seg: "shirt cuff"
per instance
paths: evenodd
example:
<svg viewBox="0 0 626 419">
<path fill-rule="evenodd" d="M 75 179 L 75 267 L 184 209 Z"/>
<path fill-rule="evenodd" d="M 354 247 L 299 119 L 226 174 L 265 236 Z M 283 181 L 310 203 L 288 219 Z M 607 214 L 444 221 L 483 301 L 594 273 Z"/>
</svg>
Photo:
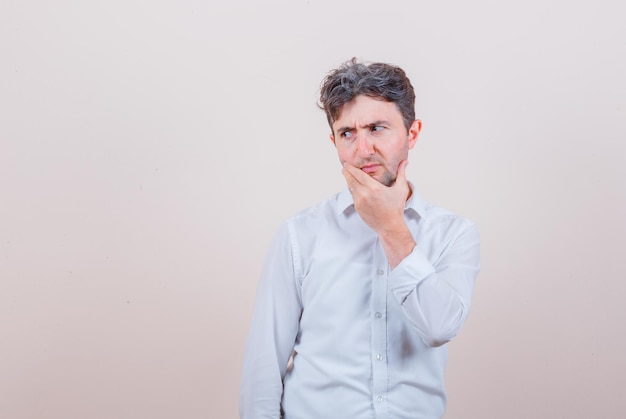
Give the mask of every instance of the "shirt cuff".
<svg viewBox="0 0 626 419">
<path fill-rule="evenodd" d="M 406 299 L 415 289 L 420 282 L 435 272 L 434 268 L 430 261 L 420 252 L 416 245 L 412 252 L 400 262 L 390 274 L 390 290 L 401 305 Z"/>
</svg>

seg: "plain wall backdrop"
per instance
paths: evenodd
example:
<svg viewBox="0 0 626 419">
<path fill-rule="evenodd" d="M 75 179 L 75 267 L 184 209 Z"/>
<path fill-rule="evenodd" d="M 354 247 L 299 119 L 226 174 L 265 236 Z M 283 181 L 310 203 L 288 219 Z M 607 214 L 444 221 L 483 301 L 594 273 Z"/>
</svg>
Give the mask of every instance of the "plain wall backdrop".
<svg viewBox="0 0 626 419">
<path fill-rule="evenodd" d="M 469 318 L 459 337 L 450 343 L 448 419 L 617 418 L 626 412 L 625 264 L 626 210 L 626 28 L 622 1 L 441 2 L 293 0 L 37 1 L 1 0 L 0 9 L 0 417 L 8 419 L 236 418 L 243 346 L 250 323 L 256 284 L 269 242 L 281 220 L 343 188 L 344 183 L 324 115 L 316 106 L 319 84 L 328 71 L 352 57 L 398 64 L 406 70 L 417 91 L 417 114 L 425 125 L 406 172 L 425 199 L 475 220 L 482 235 L 482 265 Z"/>
</svg>

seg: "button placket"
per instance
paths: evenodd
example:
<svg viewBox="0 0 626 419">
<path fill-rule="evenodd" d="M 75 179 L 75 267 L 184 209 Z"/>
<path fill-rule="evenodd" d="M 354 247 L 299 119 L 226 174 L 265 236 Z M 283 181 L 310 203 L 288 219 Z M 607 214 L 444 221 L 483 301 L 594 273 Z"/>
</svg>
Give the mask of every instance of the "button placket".
<svg viewBox="0 0 626 419">
<path fill-rule="evenodd" d="M 388 368 L 386 356 L 387 346 L 387 325 L 386 321 L 387 305 L 387 260 L 379 240 L 377 238 L 375 246 L 373 262 L 372 295 L 371 294 L 372 324 L 371 357 L 372 361 L 372 396 L 375 401 L 376 417 L 386 417 L 388 413 L 388 409 L 386 401 L 388 378 Z"/>
</svg>

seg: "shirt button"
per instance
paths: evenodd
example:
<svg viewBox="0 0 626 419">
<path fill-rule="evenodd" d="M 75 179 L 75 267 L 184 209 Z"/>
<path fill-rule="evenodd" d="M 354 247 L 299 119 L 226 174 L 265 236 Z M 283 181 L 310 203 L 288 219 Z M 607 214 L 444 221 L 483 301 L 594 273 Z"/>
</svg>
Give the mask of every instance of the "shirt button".
<svg viewBox="0 0 626 419">
<path fill-rule="evenodd" d="M 378 312 L 376 312 L 375 315 L 375 317 L 379 319 L 382 318 L 382 313 Z"/>
<path fill-rule="evenodd" d="M 383 402 L 383 397 L 379 396 L 377 399 L 377 402 Z"/>
<path fill-rule="evenodd" d="M 380 361 L 383 360 L 383 356 L 380 354 L 379 353 L 376 357 L 376 359 Z"/>
<path fill-rule="evenodd" d="M 377 272 L 378 275 L 381 276 L 384 274 L 384 271 L 380 269 L 378 269 Z"/>
</svg>

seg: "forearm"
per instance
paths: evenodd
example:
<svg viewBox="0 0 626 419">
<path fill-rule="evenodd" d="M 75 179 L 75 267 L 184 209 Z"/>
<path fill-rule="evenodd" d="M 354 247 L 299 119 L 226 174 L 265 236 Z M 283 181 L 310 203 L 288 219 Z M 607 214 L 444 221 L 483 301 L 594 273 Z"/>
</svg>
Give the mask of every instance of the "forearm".
<svg viewBox="0 0 626 419">
<path fill-rule="evenodd" d="M 240 388 L 239 411 L 241 419 L 280 419 L 280 403 L 282 395 L 282 382 L 277 368 L 266 363 L 265 367 L 257 365 L 253 362 L 253 365 L 244 365 L 244 373 Z"/>
<path fill-rule="evenodd" d="M 390 289 L 408 319 L 429 346 L 439 346 L 454 338 L 460 330 L 469 312 L 474 282 L 479 269 L 479 238 L 475 228 L 471 228 L 447 246 L 442 254 L 431 255 L 427 257 L 420 251 L 419 245 L 390 273 Z"/>
<path fill-rule="evenodd" d="M 456 337 L 461 328 L 470 308 L 469 300 L 460 295 L 450 284 L 440 278 L 439 274 L 433 273 L 410 291 L 396 289 L 392 291 L 400 303 L 402 310 L 407 318 L 428 346 L 436 347 L 444 344 Z"/>
<path fill-rule="evenodd" d="M 378 233 L 384 251 L 387 257 L 391 270 L 395 269 L 401 261 L 411 254 L 416 244 L 411 233 L 403 218 L 394 224 L 390 224 L 380 231 Z"/>
</svg>

